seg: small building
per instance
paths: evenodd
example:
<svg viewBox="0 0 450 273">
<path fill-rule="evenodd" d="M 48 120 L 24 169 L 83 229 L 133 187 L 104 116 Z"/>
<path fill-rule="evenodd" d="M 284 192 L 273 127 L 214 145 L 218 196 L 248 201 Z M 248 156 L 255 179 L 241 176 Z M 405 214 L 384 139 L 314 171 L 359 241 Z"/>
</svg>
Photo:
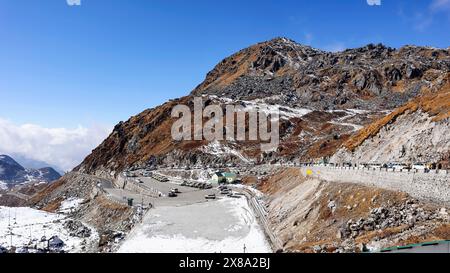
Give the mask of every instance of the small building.
<svg viewBox="0 0 450 273">
<path fill-rule="evenodd" d="M 235 183 L 237 179 L 237 175 L 235 173 L 221 172 L 216 172 L 212 177 L 211 182 L 215 184 L 216 184 Z"/>
</svg>

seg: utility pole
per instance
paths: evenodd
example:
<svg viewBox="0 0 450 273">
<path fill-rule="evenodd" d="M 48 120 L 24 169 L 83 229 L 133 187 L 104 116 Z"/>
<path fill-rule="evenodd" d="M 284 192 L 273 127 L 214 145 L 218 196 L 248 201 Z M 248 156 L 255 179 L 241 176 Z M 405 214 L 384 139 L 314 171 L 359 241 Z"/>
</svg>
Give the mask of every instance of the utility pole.
<svg viewBox="0 0 450 273">
<path fill-rule="evenodd" d="M 10 237 L 10 245 L 11 249 L 13 247 L 12 242 L 12 237 L 13 233 L 12 232 L 11 217 L 11 208 L 9 208 L 8 213 L 8 229 Z"/>
</svg>

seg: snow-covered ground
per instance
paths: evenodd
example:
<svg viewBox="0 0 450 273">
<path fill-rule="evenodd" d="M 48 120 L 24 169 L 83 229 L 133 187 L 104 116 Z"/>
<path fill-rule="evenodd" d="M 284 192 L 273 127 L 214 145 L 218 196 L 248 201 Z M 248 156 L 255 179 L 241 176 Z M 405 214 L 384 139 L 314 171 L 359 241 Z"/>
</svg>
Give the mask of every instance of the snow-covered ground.
<svg viewBox="0 0 450 273">
<path fill-rule="evenodd" d="M 267 253 L 272 251 L 245 198 L 236 199 L 228 198 L 221 200 L 178 207 L 158 207 L 150 211 L 141 224 L 134 229 L 117 252 L 126 253 L 171 253 L 176 252 L 199 253 L 241 253 L 245 251 L 252 253 Z"/>
<path fill-rule="evenodd" d="M 7 190 L 8 188 L 6 183 L 2 181 L 0 181 L 0 190 Z"/>
<path fill-rule="evenodd" d="M 67 252 L 81 252 L 84 239 L 72 236 L 70 236 L 70 232 L 64 228 L 64 223 L 67 219 L 64 215 L 46 212 L 26 207 L 13 208 L 5 207 L 0 207 L 0 245 L 4 247 L 10 247 L 12 245 L 17 247 L 32 246 L 37 246 L 38 248 L 42 248 L 46 247 L 47 242 L 40 242 L 43 237 L 49 239 L 53 236 L 57 236 L 65 243 L 63 250 Z M 91 228 L 93 234 L 91 236 L 88 240 L 93 241 L 98 239 L 98 234 Z"/>
<path fill-rule="evenodd" d="M 79 198 L 70 198 L 62 202 L 58 211 L 58 212 L 63 213 L 69 213 L 74 210 L 78 208 L 79 206 L 84 200 Z"/>
</svg>

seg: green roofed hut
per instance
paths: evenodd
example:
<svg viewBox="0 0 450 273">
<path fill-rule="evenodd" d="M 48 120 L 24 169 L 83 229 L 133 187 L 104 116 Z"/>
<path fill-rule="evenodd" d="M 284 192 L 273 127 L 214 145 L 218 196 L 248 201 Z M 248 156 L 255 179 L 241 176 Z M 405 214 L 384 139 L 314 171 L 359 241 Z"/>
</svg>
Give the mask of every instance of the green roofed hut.
<svg viewBox="0 0 450 273">
<path fill-rule="evenodd" d="M 211 182 L 214 184 L 231 184 L 236 182 L 237 180 L 237 176 L 235 173 L 223 172 L 216 172 L 212 177 Z"/>
</svg>

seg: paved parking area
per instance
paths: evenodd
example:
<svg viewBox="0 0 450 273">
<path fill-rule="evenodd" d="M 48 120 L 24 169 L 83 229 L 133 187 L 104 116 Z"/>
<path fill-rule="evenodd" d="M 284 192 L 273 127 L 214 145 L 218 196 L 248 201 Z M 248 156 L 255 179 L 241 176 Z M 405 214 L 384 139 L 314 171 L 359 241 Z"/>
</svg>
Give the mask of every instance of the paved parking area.
<svg viewBox="0 0 450 273">
<path fill-rule="evenodd" d="M 180 192 L 177 197 L 169 197 L 165 196 L 157 198 L 154 198 L 126 190 L 120 189 L 105 188 L 105 189 L 113 200 L 126 204 L 128 198 L 133 198 L 135 204 L 141 204 L 148 205 L 150 202 L 154 207 L 161 206 L 181 206 L 203 202 L 207 202 L 204 195 L 213 194 L 220 195 L 217 189 L 213 189 L 203 190 L 195 188 L 182 186 L 176 182 L 160 182 L 148 177 L 138 177 L 135 179 L 140 179 L 145 187 L 156 190 L 163 193 L 166 196 L 172 188 L 177 188 Z"/>
</svg>

